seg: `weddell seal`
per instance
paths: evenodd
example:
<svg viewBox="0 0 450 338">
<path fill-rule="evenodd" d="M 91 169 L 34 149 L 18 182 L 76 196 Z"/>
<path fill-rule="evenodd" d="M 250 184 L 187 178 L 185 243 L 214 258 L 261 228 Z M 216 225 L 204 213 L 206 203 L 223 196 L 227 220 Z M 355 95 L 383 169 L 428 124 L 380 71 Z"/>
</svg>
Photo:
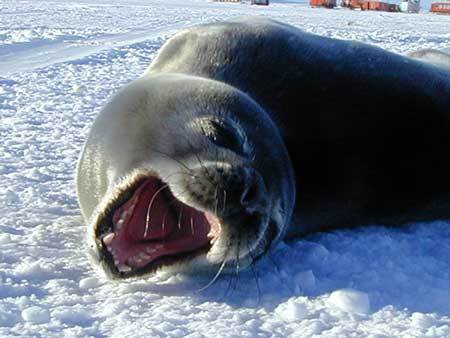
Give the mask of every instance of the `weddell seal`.
<svg viewBox="0 0 450 338">
<path fill-rule="evenodd" d="M 361 43 L 331 39 L 306 33 L 289 25 L 262 18 L 243 18 L 191 28 L 178 33 L 165 44 L 144 75 L 123 88 L 101 111 L 93 125 L 78 165 L 77 188 L 82 213 L 89 226 L 89 239 L 95 259 L 111 277 L 128 277 L 150 272 L 162 267 L 181 268 L 213 267 L 219 271 L 247 266 L 262 256 L 279 240 L 288 236 L 338 228 L 374 224 L 396 225 L 414 221 L 449 218 L 450 212 L 450 70 Z"/>
</svg>

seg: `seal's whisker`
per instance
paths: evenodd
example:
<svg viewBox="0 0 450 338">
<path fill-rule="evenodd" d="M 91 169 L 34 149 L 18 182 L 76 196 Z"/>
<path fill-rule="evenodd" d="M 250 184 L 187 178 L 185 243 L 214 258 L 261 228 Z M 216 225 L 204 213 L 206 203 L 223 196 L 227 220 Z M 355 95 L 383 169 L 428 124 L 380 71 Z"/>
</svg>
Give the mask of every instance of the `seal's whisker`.
<svg viewBox="0 0 450 338">
<path fill-rule="evenodd" d="M 214 185 L 215 185 L 214 180 L 212 176 L 207 167 L 208 166 L 205 166 L 201 159 L 195 150 L 191 142 L 187 137 L 188 136 L 184 135 L 186 141 L 190 148 L 192 153 L 193 153 L 197 160 L 201 168 L 203 168 L 205 171 L 206 177 L 211 184 Z"/>
<path fill-rule="evenodd" d="M 164 215 L 163 217 L 162 224 L 162 233 L 165 234 L 165 224 L 167 213 L 168 215 L 168 210 L 167 210 Z M 163 244 L 165 241 L 165 235 L 163 238 Z"/>
<path fill-rule="evenodd" d="M 215 201 L 214 214 L 217 215 L 218 201 L 218 187 L 216 187 L 215 192 L 214 199 Z"/>
<path fill-rule="evenodd" d="M 210 282 L 208 284 L 201 288 L 196 291 L 199 292 L 200 292 L 205 290 L 215 283 L 215 282 L 218 278 L 224 269 L 227 263 L 227 258 L 226 260 L 229 251 L 232 245 L 232 241 L 230 240 L 227 245 L 227 246 L 223 255 L 222 262 L 217 272 Z"/>
<path fill-rule="evenodd" d="M 148 232 L 150 217 L 150 213 L 153 203 L 155 200 L 158 194 L 168 187 L 168 185 L 166 184 L 159 188 L 150 201 L 147 211 L 146 216 L 146 222 L 145 226 L 144 237 L 146 237 Z"/>
<path fill-rule="evenodd" d="M 181 207 L 180 212 L 178 215 L 178 221 L 177 226 L 178 224 L 178 229 L 180 232 L 181 228 L 181 221 L 183 214 L 183 207 Z"/>
<path fill-rule="evenodd" d="M 228 295 L 234 280 L 234 275 L 230 274 L 228 274 L 228 284 L 223 294 L 220 299 L 217 300 L 219 301 L 223 301 Z"/>
<path fill-rule="evenodd" d="M 239 282 L 240 263 L 240 247 L 242 236 L 240 232 L 239 233 L 237 246 L 236 255 L 236 276 Z"/>
<path fill-rule="evenodd" d="M 222 296 L 219 300 L 219 301 L 223 301 L 229 294 L 231 290 L 235 291 L 236 289 L 237 281 L 234 274 L 228 274 L 228 283 L 227 287 L 224 292 Z"/>
<path fill-rule="evenodd" d="M 192 212 L 191 213 L 190 221 L 191 233 L 193 237 L 195 233 L 194 232 L 194 226 Z"/>
<path fill-rule="evenodd" d="M 240 268 L 240 251 L 241 234 L 239 231 L 238 236 L 238 238 L 236 250 L 236 255 L 235 274 L 235 282 L 233 288 L 235 291 L 240 280 L 240 274 L 239 276 Z"/>
<path fill-rule="evenodd" d="M 250 256 L 252 260 L 249 266 L 250 266 L 250 268 L 254 278 L 257 290 L 258 305 L 260 303 L 261 297 L 261 291 L 260 287 L 259 282 L 257 271 L 255 271 L 254 262 L 254 256 L 249 244 L 248 239 L 247 237 L 247 245 L 248 253 Z"/>
<path fill-rule="evenodd" d="M 161 151 L 154 148 L 152 148 L 153 151 L 158 153 L 169 158 L 170 159 L 178 163 L 185 168 L 188 172 L 192 172 L 192 169 L 190 168 L 184 163 L 181 160 L 177 159 L 170 155 L 166 153 Z"/>
<path fill-rule="evenodd" d="M 222 272 L 225 267 L 226 263 L 227 265 L 226 257 L 225 257 L 222 262 L 217 272 L 213 278 L 208 284 L 201 288 L 197 290 L 197 292 L 201 292 L 205 290 L 215 283 L 215 282 L 218 278 Z"/>
<path fill-rule="evenodd" d="M 167 180 L 172 177 L 176 175 L 183 175 L 193 177 L 200 179 L 200 177 L 190 172 L 177 171 L 172 173 L 171 174 L 164 177 L 164 180 Z"/>
<path fill-rule="evenodd" d="M 223 198 L 224 198 L 222 210 L 222 216 L 225 212 L 226 206 L 226 200 L 227 196 L 226 189 L 223 189 Z"/>
<path fill-rule="evenodd" d="M 185 174 L 196 178 L 201 179 L 203 178 L 199 176 L 194 173 L 193 169 L 189 168 L 185 163 L 178 159 L 177 159 L 170 155 L 154 148 L 152 148 L 152 150 L 170 159 L 179 164 L 188 171 Z M 207 170 L 206 168 L 202 163 L 199 158 L 197 154 L 195 153 L 193 148 L 189 141 L 186 139 L 187 142 L 190 146 L 191 150 L 200 162 L 201 167 Z M 208 180 L 210 177 L 209 172 L 207 171 L 208 175 L 207 174 Z M 209 181 L 212 183 L 214 182 Z M 170 177 L 170 176 L 171 175 L 167 176 Z"/>
</svg>

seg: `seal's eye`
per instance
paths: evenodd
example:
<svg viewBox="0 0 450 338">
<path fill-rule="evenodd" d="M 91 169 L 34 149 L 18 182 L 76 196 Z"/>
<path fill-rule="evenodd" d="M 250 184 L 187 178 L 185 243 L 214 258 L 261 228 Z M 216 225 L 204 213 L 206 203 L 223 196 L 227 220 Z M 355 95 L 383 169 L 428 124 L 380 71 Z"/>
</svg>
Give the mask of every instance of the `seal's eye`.
<svg viewBox="0 0 450 338">
<path fill-rule="evenodd" d="M 223 121 L 213 121 L 210 121 L 211 128 L 208 133 L 205 133 L 208 138 L 215 144 L 220 147 L 228 149 L 241 155 L 245 155 L 244 146 L 245 140 L 241 137 L 239 132 L 235 128 L 229 124 Z"/>
</svg>

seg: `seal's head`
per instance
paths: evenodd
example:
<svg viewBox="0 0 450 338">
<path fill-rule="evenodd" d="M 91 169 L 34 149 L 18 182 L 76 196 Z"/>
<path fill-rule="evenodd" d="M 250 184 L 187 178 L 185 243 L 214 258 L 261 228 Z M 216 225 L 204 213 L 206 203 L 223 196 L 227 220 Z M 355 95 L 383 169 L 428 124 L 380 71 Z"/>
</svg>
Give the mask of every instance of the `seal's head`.
<svg viewBox="0 0 450 338">
<path fill-rule="evenodd" d="M 88 219 L 93 249 L 104 270 L 114 277 L 129 277 L 153 271 L 159 267 L 214 266 L 230 267 L 247 265 L 265 253 L 273 243 L 284 235 L 292 213 L 295 195 L 295 185 L 290 161 L 278 130 L 264 110 L 245 93 L 219 82 L 185 75 L 165 74 L 144 76 L 126 87 L 102 110 L 94 124 L 79 163 L 78 194 L 84 216 Z"/>
</svg>

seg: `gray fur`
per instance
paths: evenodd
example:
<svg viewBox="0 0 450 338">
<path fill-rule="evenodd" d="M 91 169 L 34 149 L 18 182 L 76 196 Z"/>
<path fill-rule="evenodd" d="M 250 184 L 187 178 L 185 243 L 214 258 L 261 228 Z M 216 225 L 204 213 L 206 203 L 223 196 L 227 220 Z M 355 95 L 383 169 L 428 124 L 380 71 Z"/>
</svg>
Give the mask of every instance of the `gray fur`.
<svg viewBox="0 0 450 338">
<path fill-rule="evenodd" d="M 413 221 L 448 217 L 450 213 L 448 200 L 450 189 L 450 159 L 447 155 L 450 142 L 450 71 L 445 67 L 438 67 L 358 42 L 337 40 L 310 34 L 288 25 L 263 18 L 242 18 L 195 27 L 178 33 L 162 49 L 146 73 L 150 74 L 175 72 L 210 78 L 236 87 L 250 95 L 270 116 L 281 132 L 293 163 L 297 179 L 296 224 L 291 230 L 298 234 L 342 227 L 376 223 L 397 224 Z M 445 54 L 438 54 L 441 60 L 447 60 Z"/>
<path fill-rule="evenodd" d="M 98 245 L 95 229 L 105 212 L 140 175 L 155 174 L 168 183 L 175 196 L 184 202 L 202 210 L 214 211 L 217 192 L 214 186 L 224 186 L 229 194 L 228 207 L 223 209 L 225 236 L 214 245 L 208 264 L 221 263 L 211 257 L 222 254 L 227 246 L 236 244 L 236 234 L 243 234 L 253 247 L 249 250 L 233 249 L 250 263 L 249 251 L 261 256 L 273 243 L 285 236 L 291 223 L 295 199 L 295 221 L 290 230 L 290 235 L 376 223 L 396 225 L 414 221 L 447 218 L 450 214 L 450 88 L 450 70 L 436 65 L 448 63 L 448 55 L 437 52 L 425 52 L 412 56 L 434 61 L 435 66 L 361 43 L 331 39 L 306 33 L 289 25 L 262 18 L 243 18 L 194 27 L 178 33 L 166 43 L 143 76 L 120 91 L 102 111 L 95 122 L 79 162 L 77 186 L 81 208 L 90 225 L 93 246 Z M 231 125 L 238 140 L 239 151 L 216 144 L 214 126 L 217 119 Z M 257 231 L 249 230 L 240 217 L 251 211 L 259 214 L 260 222 Z M 193 174 L 194 180 L 179 174 L 185 164 Z M 243 203 L 250 186 L 254 188 L 250 204 Z"/>
</svg>

